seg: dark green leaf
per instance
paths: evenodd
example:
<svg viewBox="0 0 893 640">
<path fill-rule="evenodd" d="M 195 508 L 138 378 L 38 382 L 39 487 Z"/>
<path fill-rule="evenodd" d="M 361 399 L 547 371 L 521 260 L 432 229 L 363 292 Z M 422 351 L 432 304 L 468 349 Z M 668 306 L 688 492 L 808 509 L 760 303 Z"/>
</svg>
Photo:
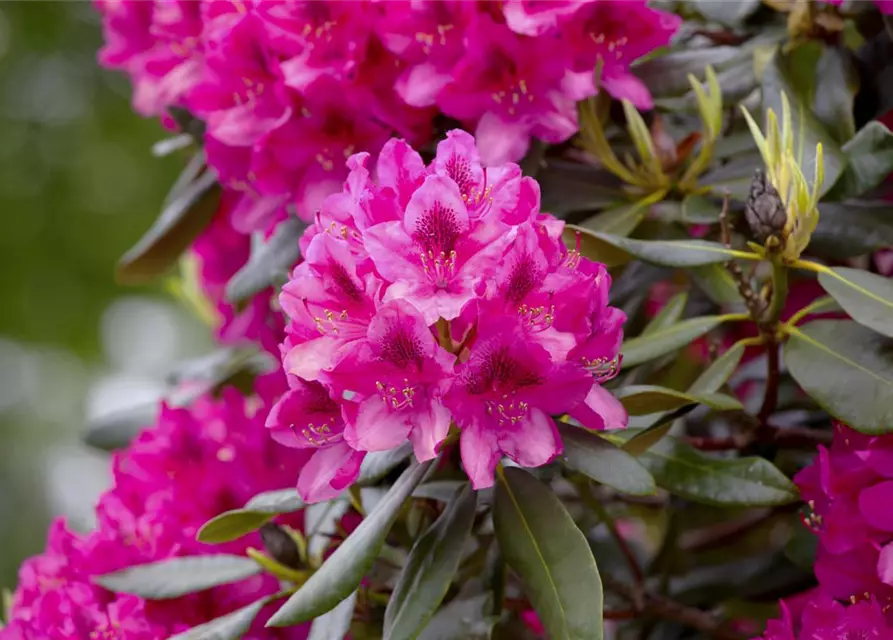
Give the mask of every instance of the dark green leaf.
<svg viewBox="0 0 893 640">
<path fill-rule="evenodd" d="M 821 285 L 838 303 L 857 322 L 889 337 L 893 337 L 893 279 L 880 276 L 863 270 L 841 267 L 836 267 L 827 272 L 820 272 L 818 278 Z"/>
<path fill-rule="evenodd" d="M 614 234 L 618 236 L 628 236 L 645 218 L 649 210 L 649 203 L 642 202 L 630 203 L 606 209 L 597 215 L 582 223 L 582 227 L 592 231 L 597 231 Z"/>
<path fill-rule="evenodd" d="M 809 251 L 819 255 L 834 258 L 847 258 L 862 255 L 884 247 L 893 246 L 893 204 L 886 202 L 848 201 L 837 203 L 821 203 L 818 224 L 810 239 Z"/>
<path fill-rule="evenodd" d="M 672 437 L 665 437 L 642 454 L 639 459 L 652 474 L 660 487 L 689 500 L 719 506 L 770 506 L 790 503 L 798 499 L 797 489 L 786 476 L 767 460 L 759 457 L 731 458 L 721 458 L 707 455 Z"/>
<path fill-rule="evenodd" d="M 583 229 L 581 231 L 595 241 L 612 248 L 616 251 L 624 252 L 632 256 L 654 264 L 673 267 L 691 267 L 722 262 L 737 258 L 757 259 L 754 255 L 728 249 L 722 244 L 695 239 L 689 240 L 640 240 L 622 237 L 599 232 L 593 232 Z"/>
<path fill-rule="evenodd" d="M 170 637 L 169 640 L 239 640 L 247 633 L 260 610 L 274 598 L 270 597 L 259 600 L 235 611 L 183 632 Z"/>
<path fill-rule="evenodd" d="M 641 336 L 649 335 L 678 323 L 684 311 L 688 298 L 688 293 L 684 291 L 673 296 L 653 319 L 648 324 L 643 330 Z"/>
<path fill-rule="evenodd" d="M 246 510 L 232 510 L 221 514 L 206 522 L 197 533 L 196 539 L 201 542 L 215 544 L 232 541 L 257 530 L 272 519 L 275 514 Z"/>
<path fill-rule="evenodd" d="M 152 402 L 112 412 L 89 421 L 88 429 L 84 436 L 85 443 L 92 447 L 105 451 L 113 451 L 127 447 L 136 435 L 146 427 L 155 423 L 158 410 L 158 402 Z"/>
<path fill-rule="evenodd" d="M 332 610 L 314 619 L 306 640 L 342 640 L 348 634 L 354 613 L 358 593 L 355 591 Z"/>
<path fill-rule="evenodd" d="M 404 502 L 423 478 L 431 466 L 431 461 L 408 468 L 387 494 L 357 528 L 307 581 L 274 615 L 266 625 L 275 627 L 293 625 L 316 617 L 332 609 L 358 587 L 376 560 L 386 537 Z"/>
<path fill-rule="evenodd" d="M 520 577 L 526 592 L 548 635 L 553 640 L 601 640 L 603 636 L 603 594 L 600 576 L 588 542 L 553 492 L 530 474 L 518 468 L 506 468 L 497 478 L 493 509 L 493 518 L 497 540 L 508 564 Z"/>
<path fill-rule="evenodd" d="M 378 482 L 394 469 L 398 465 L 408 458 L 412 451 L 410 443 L 406 442 L 400 446 L 386 451 L 368 453 L 363 460 L 356 483 L 362 486 L 372 485 Z"/>
<path fill-rule="evenodd" d="M 719 222 L 721 210 L 721 204 L 706 196 L 695 194 L 691 194 L 686 196 L 682 203 L 682 221 L 688 224 L 714 224 Z"/>
<path fill-rule="evenodd" d="M 389 600 L 384 619 L 384 640 L 414 640 L 437 609 L 447 592 L 457 570 L 474 521 L 477 503 L 477 493 L 467 484 L 454 497 L 435 523 L 416 541 Z"/>
<path fill-rule="evenodd" d="M 785 556 L 800 567 L 812 573 L 813 572 L 818 544 L 818 536 L 812 531 L 798 521 L 793 524 L 794 530 L 784 549 Z"/>
<path fill-rule="evenodd" d="M 630 254 L 606 242 L 589 230 L 572 224 L 566 224 L 562 233 L 563 241 L 570 251 L 578 250 L 582 256 L 594 261 L 603 263 L 608 267 L 624 265 L 631 260 Z"/>
<path fill-rule="evenodd" d="M 645 83 L 653 95 L 658 96 L 682 95 L 688 92 L 692 89 L 688 78 L 689 73 L 702 78 L 708 63 L 718 70 L 728 65 L 743 56 L 738 48 L 730 46 L 720 46 L 707 48 L 693 49 L 686 48 L 653 58 L 632 67 L 631 72 Z"/>
<path fill-rule="evenodd" d="M 561 218 L 572 212 L 604 208 L 617 202 L 623 195 L 620 180 L 608 171 L 596 169 L 588 165 L 554 159 L 548 159 L 537 175 L 542 194 L 542 210 L 547 211 Z"/>
<path fill-rule="evenodd" d="M 893 341 L 853 322 L 840 320 L 817 320 L 802 326 L 792 334 L 784 350 L 784 360 L 791 374 L 804 390 L 829 413 L 857 430 L 874 434 L 893 432 Z"/>
<path fill-rule="evenodd" d="M 265 492 L 256 495 L 247 502 L 244 509 L 250 511 L 274 514 L 290 513 L 299 510 L 305 506 L 295 488 L 289 488 Z"/>
<path fill-rule="evenodd" d="M 860 196 L 881 184 L 893 171 L 893 132 L 878 121 L 871 121 L 841 148 L 847 157 L 847 164 L 829 196 L 837 200 Z"/>
<path fill-rule="evenodd" d="M 116 572 L 94 577 L 96 583 L 114 592 L 132 594 L 148 599 L 169 599 L 204 590 L 216 586 L 242 580 L 260 573 L 262 569 L 254 560 L 241 556 L 220 554 L 186 557 L 177 557 L 157 562 L 130 567 Z"/>
<path fill-rule="evenodd" d="M 492 594 L 484 593 L 468 598 L 458 598 L 452 601 L 439 610 L 419 636 L 419 640 L 490 640 L 490 631 L 494 623 L 489 614 L 492 607 Z"/>
<path fill-rule="evenodd" d="M 688 273 L 697 286 L 715 303 L 724 307 L 745 309 L 744 302 L 735 282 L 723 264 L 713 264 L 692 268 Z"/>
<path fill-rule="evenodd" d="M 713 393 L 719 390 L 734 373 L 743 357 L 745 348 L 741 343 L 737 343 L 714 361 L 688 388 L 688 393 L 696 395 L 706 393 Z"/>
<path fill-rule="evenodd" d="M 296 217 L 291 217 L 278 225 L 270 239 L 252 248 L 250 259 L 229 281 L 226 288 L 226 299 L 233 303 L 240 303 L 261 291 L 286 279 L 291 269 L 298 261 L 300 257 L 299 239 L 308 225 Z"/>
<path fill-rule="evenodd" d="M 653 477 L 632 455 L 596 434 L 563 424 L 558 424 L 564 446 L 563 461 L 566 466 L 587 476 L 596 481 L 631 495 L 651 495 L 655 493 L 656 487 Z"/>
<path fill-rule="evenodd" d="M 800 165 L 804 175 L 810 178 L 814 175 L 816 144 L 821 143 L 823 148 L 825 182 L 819 193 L 825 194 L 840 176 L 847 158 L 835 139 L 814 115 L 815 81 L 817 77 L 816 69 L 823 49 L 818 43 L 808 43 L 784 54 L 780 48 L 765 67 L 762 78 L 763 106 L 764 113 L 771 108 L 781 119 L 782 109 L 782 93 L 786 94 L 790 102 L 793 128 L 795 135 L 802 131 L 803 140 L 796 146 L 803 149 L 803 156 Z M 846 88 L 838 87 L 836 93 L 832 91 L 825 94 L 831 99 L 852 100 Z M 839 111 L 828 107 L 826 111 Z"/>
<path fill-rule="evenodd" d="M 210 222 L 218 206 L 221 190 L 213 171 L 207 170 L 175 196 L 143 238 L 121 258 L 116 273 L 117 280 L 124 284 L 143 284 L 167 272 L 200 233 Z"/>
<path fill-rule="evenodd" d="M 740 0 L 736 2 L 729 2 L 725 0 L 690 0 L 690 4 L 705 18 L 730 26 L 738 26 L 760 7 L 761 0 Z"/>
<path fill-rule="evenodd" d="M 640 456 L 655 444 L 665 437 L 676 420 L 682 417 L 696 408 L 697 404 L 689 404 L 663 416 L 657 420 L 647 428 L 634 434 L 622 444 L 621 448 L 634 456 Z"/>
<path fill-rule="evenodd" d="M 684 347 L 720 324 L 723 320 L 723 316 L 707 316 L 690 319 L 656 331 L 650 334 L 630 339 L 624 342 L 621 351 L 623 358 L 622 365 L 624 369 L 638 365 Z"/>
<path fill-rule="evenodd" d="M 618 397 L 630 415 L 645 415 L 673 410 L 689 404 L 702 404 L 719 411 L 725 411 L 743 409 L 741 403 L 735 397 L 713 392 L 706 392 L 696 395 L 689 392 L 683 392 L 658 386 L 648 385 L 625 386 L 619 391 Z"/>
<path fill-rule="evenodd" d="M 413 492 L 412 497 L 417 498 L 435 500 L 441 502 L 449 502 L 452 498 L 457 490 L 464 484 L 464 481 L 458 480 L 436 480 L 419 485 Z"/>
<path fill-rule="evenodd" d="M 855 71 L 850 61 L 849 52 L 842 48 L 823 47 L 816 65 L 813 112 L 816 117 L 843 147 L 843 151 L 847 156 L 847 161 L 851 160 L 851 154 L 847 152 L 845 143 L 853 138 L 856 134 L 853 110 L 855 94 L 858 88 L 858 80 L 855 76 Z"/>
</svg>

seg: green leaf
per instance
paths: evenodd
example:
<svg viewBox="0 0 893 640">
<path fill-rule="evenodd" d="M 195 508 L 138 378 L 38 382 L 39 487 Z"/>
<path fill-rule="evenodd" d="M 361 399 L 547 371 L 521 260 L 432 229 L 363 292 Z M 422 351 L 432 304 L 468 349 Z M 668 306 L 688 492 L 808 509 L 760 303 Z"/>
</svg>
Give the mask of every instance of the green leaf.
<svg viewBox="0 0 893 640">
<path fill-rule="evenodd" d="M 305 505 L 294 487 L 264 492 L 256 495 L 247 502 L 244 509 L 250 511 L 274 514 L 290 513 L 302 509 Z"/>
<path fill-rule="evenodd" d="M 432 465 L 431 461 L 413 466 L 406 470 L 376 507 L 308 580 L 274 615 L 266 625 L 274 627 L 288 626 L 309 620 L 331 610 L 357 588 L 376 560 L 386 537 L 403 504 L 428 471 Z"/>
<path fill-rule="evenodd" d="M 721 210 L 721 204 L 706 196 L 697 194 L 689 194 L 682 202 L 682 221 L 688 224 L 714 224 L 719 222 Z"/>
<path fill-rule="evenodd" d="M 276 514 L 244 510 L 232 510 L 221 514 L 206 522 L 197 533 L 196 539 L 201 542 L 211 544 L 217 544 L 232 541 L 257 530 L 272 519 Z"/>
<path fill-rule="evenodd" d="M 744 354 L 745 348 L 743 344 L 736 343 L 710 365 L 688 388 L 688 393 L 695 395 L 707 393 L 713 393 L 719 390 L 735 372 Z"/>
<path fill-rule="evenodd" d="M 855 321 L 889 337 L 893 337 L 893 279 L 880 276 L 863 270 L 843 267 L 837 267 L 819 273 L 818 279 L 822 286 Z"/>
<path fill-rule="evenodd" d="M 745 308 L 743 299 L 734 281 L 725 266 L 721 264 L 713 264 L 694 268 L 689 271 L 689 275 L 695 283 L 714 303 L 726 307 L 736 307 Z"/>
<path fill-rule="evenodd" d="M 822 256 L 841 259 L 858 256 L 886 247 L 893 246 L 893 204 L 885 202 L 846 201 L 841 203 L 824 202 L 820 203 L 820 215 L 818 224 L 811 237 L 809 248 L 810 252 Z"/>
<path fill-rule="evenodd" d="M 762 103 L 764 114 L 771 108 L 779 116 L 782 112 L 782 93 L 786 94 L 790 102 L 793 132 L 802 135 L 802 141 L 794 147 L 803 149 L 800 166 L 804 176 L 813 176 L 815 172 L 815 153 L 817 144 L 822 143 L 824 158 L 824 184 L 819 193 L 825 194 L 838 179 L 846 162 L 846 156 L 835 139 L 816 117 L 813 102 L 816 95 L 815 81 L 817 77 L 816 68 L 823 49 L 818 43 L 810 43 L 785 54 L 779 49 L 765 67 L 762 78 Z M 837 93 L 838 100 L 851 100 L 846 89 L 838 86 Z M 834 93 L 829 91 L 828 96 L 834 97 Z"/>
<path fill-rule="evenodd" d="M 409 457 L 412 451 L 412 445 L 407 442 L 391 450 L 368 453 L 363 460 L 356 483 L 362 486 L 375 485 L 396 467 Z"/>
<path fill-rule="evenodd" d="M 817 118 L 835 138 L 838 143 L 844 145 L 842 150 L 849 158 L 850 154 L 846 153 L 846 142 L 851 140 L 856 134 L 853 112 L 854 101 L 859 82 L 847 51 L 841 47 L 821 47 L 821 54 L 817 62 L 814 79 L 815 83 L 813 104 L 813 113 Z"/>
<path fill-rule="evenodd" d="M 127 447 L 136 435 L 148 426 L 155 423 L 158 412 L 158 402 L 150 402 L 112 412 L 90 420 L 88 424 L 88 429 L 83 436 L 84 441 L 87 445 L 103 451 L 114 451 Z"/>
<path fill-rule="evenodd" d="M 629 439 L 622 443 L 621 448 L 634 456 L 640 456 L 666 436 L 676 420 L 682 417 L 696 408 L 697 404 L 689 404 L 663 416 L 657 420 L 652 425 L 645 429 L 633 434 Z"/>
<path fill-rule="evenodd" d="M 786 476 L 766 459 L 757 457 L 749 457 L 733 459 L 709 456 L 672 437 L 665 437 L 651 447 L 638 458 L 653 475 L 658 486 L 689 500 L 717 506 L 770 506 L 790 503 L 798 499 L 797 489 Z"/>
<path fill-rule="evenodd" d="M 618 261 L 623 253 L 657 265 L 676 267 L 691 267 L 727 261 L 733 259 L 759 259 L 755 254 L 728 249 L 722 244 L 695 239 L 689 240 L 639 240 L 591 231 L 570 225 L 566 225 L 566 230 L 579 230 L 595 248 L 594 251 L 603 253 L 614 258 L 615 264 L 623 264 Z"/>
<path fill-rule="evenodd" d="M 618 397 L 630 415 L 636 416 L 671 411 L 689 404 L 702 404 L 719 411 L 726 411 L 743 409 L 742 404 L 735 398 L 729 395 L 712 392 L 707 392 L 696 395 L 689 392 L 683 392 L 658 386 L 648 385 L 635 385 L 622 388 L 618 393 Z"/>
<path fill-rule="evenodd" d="M 464 485 L 464 481 L 458 480 L 436 480 L 419 485 L 412 493 L 412 497 L 422 499 L 428 499 L 446 503 L 452 499 L 458 489 Z"/>
<path fill-rule="evenodd" d="M 634 65 L 630 70 L 634 75 L 644 82 L 654 96 L 676 96 L 687 93 L 692 89 L 688 79 L 689 73 L 700 77 L 708 64 L 719 70 L 733 63 L 739 58 L 744 57 L 738 47 L 726 46 L 719 46 L 697 49 L 685 48 L 661 55 Z"/>
<path fill-rule="evenodd" d="M 389 600 L 384 619 L 384 640 L 414 640 L 442 602 L 456 573 L 475 518 L 478 494 L 467 484 L 454 497 L 435 523 L 416 541 Z"/>
<path fill-rule="evenodd" d="M 563 461 L 566 466 L 585 475 L 594 480 L 628 494 L 637 496 L 652 495 L 656 492 L 656 485 L 652 476 L 633 456 L 617 446 L 594 433 L 559 423 L 559 428 L 564 446 Z"/>
<path fill-rule="evenodd" d="M 623 265 L 631 260 L 630 254 L 606 242 L 589 230 L 572 224 L 566 224 L 563 231 L 562 238 L 569 251 L 578 251 L 582 256 L 594 261 L 604 263 L 608 268 Z"/>
<path fill-rule="evenodd" d="M 601 579 L 589 544 L 558 498 L 550 489 L 528 473 L 518 468 L 506 468 L 500 473 L 496 484 L 493 508 L 493 517 L 496 536 L 507 563 L 520 577 L 525 590 L 545 629 L 547 636 L 553 640 L 601 640 L 603 636 L 603 595 Z"/>
<path fill-rule="evenodd" d="M 736 2 L 729 2 L 725 0 L 690 0 L 690 5 L 704 17 L 711 21 L 718 22 L 730 26 L 738 26 L 760 7 L 761 0 L 740 0 Z"/>
<path fill-rule="evenodd" d="M 655 198 L 649 197 L 631 204 L 625 204 L 607 209 L 583 223 L 582 227 L 592 231 L 596 231 L 614 234 L 618 236 L 628 236 L 646 217 Z"/>
<path fill-rule="evenodd" d="M 688 298 L 688 293 L 684 291 L 673 296 L 653 319 L 648 324 L 643 330 L 641 336 L 649 335 L 678 323 L 684 311 Z"/>
<path fill-rule="evenodd" d="M 818 543 L 818 536 L 812 531 L 798 521 L 793 524 L 794 528 L 793 532 L 784 549 L 785 556 L 795 564 L 800 567 L 812 573 L 814 568 Z"/>
<path fill-rule="evenodd" d="M 618 178 L 608 171 L 579 163 L 549 158 L 540 169 L 536 177 L 542 192 L 542 210 L 547 211 L 561 219 L 571 212 L 592 210 L 611 206 L 623 197 L 622 184 Z"/>
<path fill-rule="evenodd" d="M 239 640 L 247 633 L 256 617 L 263 607 L 273 600 L 275 596 L 259 600 L 230 613 L 170 637 L 169 640 Z"/>
<path fill-rule="evenodd" d="M 829 413 L 859 431 L 872 434 L 893 432 L 893 343 L 890 339 L 850 321 L 840 320 L 816 320 L 793 331 L 784 350 L 784 361 L 795 380 L 811 397 Z"/>
<path fill-rule="evenodd" d="M 871 121 L 865 126 L 850 140 L 841 147 L 847 158 L 847 163 L 840 177 L 828 197 L 840 200 L 861 195 L 880 185 L 893 171 L 893 132 L 878 121 Z"/>
<path fill-rule="evenodd" d="M 717 326 L 724 320 L 724 316 L 706 316 L 687 320 L 642 336 L 630 339 L 624 342 L 621 351 L 623 356 L 622 365 L 624 369 L 641 364 L 677 350 L 687 345 Z"/>
<path fill-rule="evenodd" d="M 232 303 L 241 303 L 257 293 L 286 279 L 290 270 L 300 259 L 299 241 L 308 224 L 292 216 L 277 226 L 275 231 L 270 239 L 252 248 L 250 260 L 227 282 L 225 298 Z"/>
<path fill-rule="evenodd" d="M 350 630 L 357 599 L 357 592 L 355 591 L 332 610 L 314 619 L 306 640 L 343 640 Z"/>
<path fill-rule="evenodd" d="M 116 272 L 116 279 L 123 284 L 143 284 L 167 272 L 210 222 L 219 204 L 221 190 L 214 172 L 207 170 L 173 197 L 149 231 L 120 259 Z"/>
<path fill-rule="evenodd" d="M 260 573 L 262 569 L 257 563 L 247 557 L 223 554 L 173 558 L 132 567 L 92 578 L 94 582 L 114 592 L 132 594 L 148 599 L 168 599 L 208 589 L 212 587 L 242 580 Z"/>
<path fill-rule="evenodd" d="M 488 592 L 471 597 L 455 599 L 439 610 L 419 636 L 419 640 L 489 640 L 490 632 L 494 622 L 489 615 L 492 605 L 492 595 Z"/>
</svg>

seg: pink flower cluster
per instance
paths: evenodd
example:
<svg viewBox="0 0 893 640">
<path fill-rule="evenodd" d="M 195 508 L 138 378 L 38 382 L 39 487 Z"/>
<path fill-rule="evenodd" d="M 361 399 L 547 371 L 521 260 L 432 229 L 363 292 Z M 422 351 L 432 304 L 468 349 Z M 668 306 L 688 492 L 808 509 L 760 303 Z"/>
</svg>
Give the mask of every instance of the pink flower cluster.
<svg viewBox="0 0 893 640">
<path fill-rule="evenodd" d="M 552 143 L 564 141 L 577 131 L 576 101 L 596 93 L 592 71 L 601 60 L 603 87 L 614 96 L 628 98 L 641 107 L 651 106 L 648 90 L 628 71 L 631 62 L 667 42 L 681 21 L 676 16 L 647 8 L 645 0 L 567 0 L 546 3 L 522 1 L 486 2 L 463 1 L 95 0 L 102 15 L 106 43 L 99 56 L 104 66 L 125 71 L 134 83 L 134 108 L 144 115 L 159 115 L 172 105 L 185 107 L 208 124 L 205 143 L 208 160 L 224 184 L 241 196 L 232 213 L 233 225 L 241 232 L 270 229 L 284 214 L 284 205 L 295 204 L 300 215 L 310 219 L 326 195 L 339 189 L 345 175 L 344 160 L 356 151 L 376 153 L 394 133 L 421 144 L 432 138 L 438 113 L 454 119 L 476 132 L 487 164 L 520 159 L 533 137 Z"/>
<path fill-rule="evenodd" d="M 248 547 L 264 548 L 257 533 L 223 545 L 208 546 L 194 540 L 198 529 L 210 518 L 226 510 L 241 507 L 255 494 L 291 485 L 294 472 L 306 459 L 305 453 L 283 448 L 270 440 L 263 426 L 264 410 L 257 398 L 246 400 L 229 388 L 220 400 L 200 399 L 191 410 L 163 407 L 157 426 L 143 431 L 128 449 L 114 458 L 114 487 L 101 497 L 97 510 L 97 528 L 84 536 L 70 531 L 61 519 L 52 524 L 46 552 L 23 563 L 8 625 L 0 634 L 1 640 L 81 640 L 95 638 L 138 640 L 160 640 L 234 610 L 280 590 L 278 580 L 266 574 L 171 600 L 145 601 L 134 596 L 114 594 L 92 583 L 91 577 L 135 565 L 176 557 L 218 553 L 243 554 Z M 262 612 L 249 637 L 255 640 L 305 639 L 307 628 L 297 627 L 281 630 L 265 630 L 262 623 L 269 612 Z M 302 514 L 285 517 L 283 522 L 298 529 L 302 524 Z M 277 382 L 270 391 L 280 392 L 282 384 Z"/>
<path fill-rule="evenodd" d="M 893 436 L 867 436 L 842 425 L 836 425 L 831 448 L 820 447 L 816 461 L 794 477 L 810 510 L 804 521 L 818 536 L 819 544 L 814 571 L 820 586 L 798 617 L 783 604 L 783 619 L 771 622 L 764 639 L 769 640 L 821 640 L 844 637 L 888 639 L 893 635 L 893 509 Z"/>
<path fill-rule="evenodd" d="M 566 249 L 561 239 L 563 223 L 539 211 L 539 187 L 513 163 L 483 168 L 473 137 L 459 130 L 449 132 L 429 165 L 403 140 L 392 139 L 382 149 L 372 178 L 368 153 L 357 154 L 348 161 L 350 173 L 343 191 L 329 196 L 300 243 L 304 258 L 280 293 L 280 303 L 288 318 L 282 353 L 291 388 L 271 411 L 267 422 L 278 442 L 316 452 L 300 474 L 298 490 L 308 502 L 331 498 L 353 482 L 365 452 L 388 450 L 409 439 L 420 462 L 436 458 L 454 423 L 461 432 L 460 447 L 463 464 L 475 488 L 490 487 L 497 462 L 505 455 L 526 468 L 546 464 L 563 450 L 552 416 L 569 414 L 589 429 L 624 428 L 627 417 L 622 405 L 600 384 L 617 372 L 625 314 L 608 305 L 610 278 L 604 267 Z"/>
</svg>

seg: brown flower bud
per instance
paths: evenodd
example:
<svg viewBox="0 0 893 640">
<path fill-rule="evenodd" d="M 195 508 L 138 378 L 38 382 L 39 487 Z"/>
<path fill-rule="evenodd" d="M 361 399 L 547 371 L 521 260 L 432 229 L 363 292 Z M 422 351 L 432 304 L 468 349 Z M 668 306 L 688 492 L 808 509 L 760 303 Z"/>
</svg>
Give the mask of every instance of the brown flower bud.
<svg viewBox="0 0 893 640">
<path fill-rule="evenodd" d="M 295 542 L 283 528 L 274 523 L 267 523 L 260 528 L 260 533 L 263 544 L 270 556 L 284 566 L 296 569 L 301 568 L 301 558 L 300 553 Z"/>
<path fill-rule="evenodd" d="M 787 219 L 785 206 L 774 186 L 769 182 L 762 170 L 757 169 L 752 180 L 750 193 L 745 206 L 745 217 L 755 238 L 760 244 L 764 244 L 769 237 L 774 236 L 781 238 Z"/>
</svg>

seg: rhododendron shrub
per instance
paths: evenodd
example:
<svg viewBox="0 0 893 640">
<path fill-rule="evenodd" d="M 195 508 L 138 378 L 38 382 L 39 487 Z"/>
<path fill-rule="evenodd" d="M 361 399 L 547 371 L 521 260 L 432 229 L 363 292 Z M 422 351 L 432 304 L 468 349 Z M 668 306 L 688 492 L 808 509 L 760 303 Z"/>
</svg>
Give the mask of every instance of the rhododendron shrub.
<svg viewBox="0 0 893 640">
<path fill-rule="evenodd" d="M 114 487 L 100 499 L 94 530 L 74 533 L 61 520 L 51 527 L 46 553 L 24 562 L 1 640 L 64 638 L 558 639 L 885 640 L 893 637 L 893 167 L 891 21 L 882 2 L 580 2 L 98 2 L 106 38 L 101 61 L 131 76 L 134 107 L 177 133 L 154 151 L 189 157 L 158 221 L 118 265 L 122 282 L 140 283 L 173 271 L 174 291 L 207 322 L 221 348 L 176 370 L 157 425 L 133 439 L 127 417 L 90 426 L 87 443 L 114 450 Z"/>
</svg>

